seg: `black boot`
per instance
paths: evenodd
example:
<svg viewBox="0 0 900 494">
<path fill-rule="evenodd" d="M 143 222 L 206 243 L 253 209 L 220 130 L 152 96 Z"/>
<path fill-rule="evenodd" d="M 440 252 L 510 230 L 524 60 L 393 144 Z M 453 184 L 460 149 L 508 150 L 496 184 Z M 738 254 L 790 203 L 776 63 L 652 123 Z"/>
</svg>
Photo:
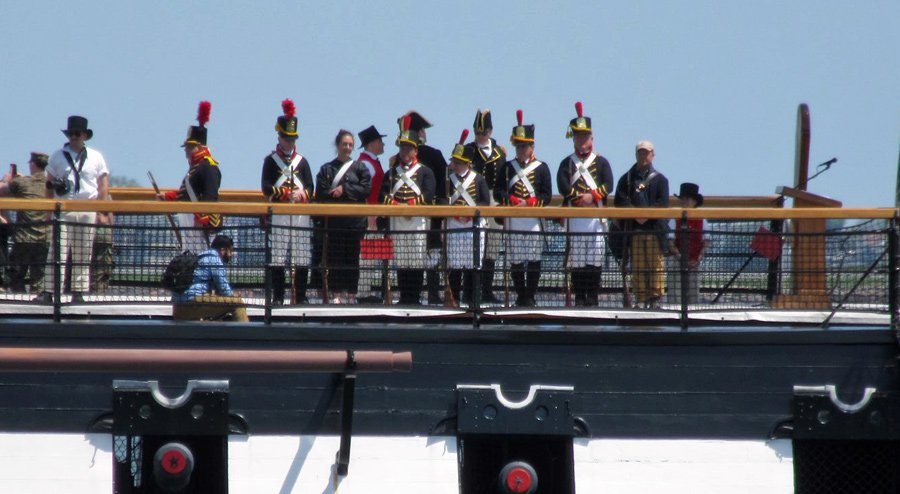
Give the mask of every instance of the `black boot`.
<svg viewBox="0 0 900 494">
<path fill-rule="evenodd" d="M 525 279 L 525 263 L 511 264 L 511 277 L 513 281 L 513 285 L 517 296 L 516 301 L 516 306 L 527 306 L 526 280 Z"/>
<path fill-rule="evenodd" d="M 599 291 L 601 279 L 601 269 L 598 267 L 590 266 L 587 268 L 588 272 L 586 277 L 588 281 L 585 293 L 585 301 L 587 306 L 594 307 L 598 306 L 599 300 Z"/>
<path fill-rule="evenodd" d="M 441 305 L 442 301 L 440 295 L 441 290 L 440 287 L 440 274 L 436 269 L 431 269 L 426 272 L 426 278 L 428 297 L 428 305 Z"/>
<path fill-rule="evenodd" d="M 294 303 L 299 304 L 308 304 L 307 292 L 308 278 L 308 269 L 304 266 L 296 266 L 295 270 L 293 283 L 294 287 L 294 296 L 293 294 Z"/>
<path fill-rule="evenodd" d="M 462 302 L 471 306 L 473 303 L 474 296 L 476 289 L 480 291 L 480 287 L 474 287 L 474 277 L 473 270 L 468 269 L 463 272 L 462 279 Z"/>
<path fill-rule="evenodd" d="M 540 273 L 541 262 L 528 262 L 527 267 L 527 273 L 526 290 L 530 307 L 536 306 L 536 293 L 538 288 L 541 272 Z"/>
<path fill-rule="evenodd" d="M 461 286 L 463 278 L 463 273 L 459 270 L 451 270 L 449 274 L 450 289 L 452 293 L 454 298 L 458 303 L 461 302 L 460 298 L 461 290 Z"/>
<path fill-rule="evenodd" d="M 285 269 L 282 267 L 271 267 L 272 285 L 272 305 L 283 305 L 284 301 L 285 283 Z"/>
<path fill-rule="evenodd" d="M 491 259 L 484 259 L 483 262 L 481 284 L 482 295 L 481 302 L 488 304 L 499 304 L 503 301 L 496 297 L 493 291 L 493 287 L 495 270 L 495 260 Z"/>
</svg>

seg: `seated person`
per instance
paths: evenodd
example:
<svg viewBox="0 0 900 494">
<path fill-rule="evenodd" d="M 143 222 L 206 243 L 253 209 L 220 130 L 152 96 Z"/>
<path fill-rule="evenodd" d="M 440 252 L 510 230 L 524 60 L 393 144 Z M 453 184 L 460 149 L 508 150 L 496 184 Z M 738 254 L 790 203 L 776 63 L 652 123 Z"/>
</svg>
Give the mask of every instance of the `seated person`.
<svg viewBox="0 0 900 494">
<path fill-rule="evenodd" d="M 249 321 L 242 297 L 234 296 L 226 275 L 225 265 L 231 260 L 234 248 L 232 239 L 225 235 L 217 235 L 213 240 L 208 250 L 201 252 L 198 256 L 197 266 L 194 271 L 191 286 L 182 293 L 173 293 L 173 320 L 221 320 L 230 315 L 229 319 L 240 322 Z"/>
</svg>

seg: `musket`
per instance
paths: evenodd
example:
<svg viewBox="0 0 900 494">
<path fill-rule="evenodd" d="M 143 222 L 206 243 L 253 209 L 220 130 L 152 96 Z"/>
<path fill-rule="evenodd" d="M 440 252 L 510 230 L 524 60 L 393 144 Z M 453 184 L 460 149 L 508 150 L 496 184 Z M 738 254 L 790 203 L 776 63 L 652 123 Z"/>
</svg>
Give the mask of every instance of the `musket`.
<svg viewBox="0 0 900 494">
<path fill-rule="evenodd" d="M 571 233 L 570 228 L 571 218 L 564 218 L 561 219 L 565 224 L 565 234 L 566 242 L 563 262 L 565 289 L 565 307 L 572 307 L 572 275 L 571 270 L 568 266 L 569 259 L 571 254 Z"/>
<path fill-rule="evenodd" d="M 388 306 L 392 305 L 393 300 L 389 266 L 390 264 L 390 259 L 382 259 L 382 276 L 384 305 Z M 388 186 L 388 190 L 392 190 L 395 177 L 395 170 L 394 165 L 389 160 L 388 165 L 389 171 Z M 384 238 L 391 239 L 391 217 L 386 217 L 385 235 Z M 393 257 L 393 243 L 391 243 L 392 252 L 390 257 Z"/>
<path fill-rule="evenodd" d="M 623 247 L 622 256 L 620 263 L 620 267 L 623 289 L 623 308 L 631 308 L 633 302 L 628 283 L 628 262 L 630 262 L 631 248 L 630 238 L 626 236 Z M 630 235 L 631 230 L 630 225 L 621 229 L 622 235 Z M 619 221 L 625 222 L 625 219 Z"/>
<path fill-rule="evenodd" d="M 173 231 L 180 250 L 183 248 L 183 242 L 180 230 L 174 218 L 173 214 L 167 213 L 165 215 Z M 152 186 L 158 196 L 162 193 L 154 177 L 149 170 L 147 173 Z"/>
<path fill-rule="evenodd" d="M 446 216 L 443 220 L 442 256 L 444 281 L 444 306 L 453 308 L 458 307 L 457 302 L 454 297 L 450 281 L 450 273 L 448 255 L 448 243 L 449 237 L 448 232 L 449 222 Z M 449 166 L 445 168 L 445 192 L 447 196 L 448 204 L 450 206 L 450 199 L 451 195 L 449 191 L 450 185 Z M 468 129 L 465 129 L 464 137 L 468 133 Z"/>
</svg>

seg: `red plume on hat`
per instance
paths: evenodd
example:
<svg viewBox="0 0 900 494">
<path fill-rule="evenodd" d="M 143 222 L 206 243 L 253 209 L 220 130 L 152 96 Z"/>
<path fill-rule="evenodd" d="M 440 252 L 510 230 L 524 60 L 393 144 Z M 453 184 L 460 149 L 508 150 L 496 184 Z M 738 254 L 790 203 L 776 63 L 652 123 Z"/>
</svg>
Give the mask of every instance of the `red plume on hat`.
<svg viewBox="0 0 900 494">
<path fill-rule="evenodd" d="M 518 109 L 516 113 L 517 118 L 518 126 L 522 126 L 523 124 L 523 110 L 519 109 Z"/>
<path fill-rule="evenodd" d="M 579 101 L 575 103 L 575 107 L 576 111 L 578 117 L 583 117 L 583 107 L 582 102 Z"/>
<path fill-rule="evenodd" d="M 285 117 L 289 118 L 293 118 L 296 114 L 296 110 L 294 102 L 290 99 L 286 99 L 282 101 L 282 106 L 283 112 Z"/>
<path fill-rule="evenodd" d="M 469 134 L 469 130 L 467 129 L 463 129 L 459 140 L 459 144 L 461 145 L 465 144 L 467 138 Z"/>
<path fill-rule="evenodd" d="M 402 127 L 401 131 L 410 129 L 412 117 L 409 115 L 407 115 L 403 118 L 402 123 Z"/>
<path fill-rule="evenodd" d="M 211 112 L 211 103 L 208 101 L 200 101 L 198 108 L 197 120 L 200 126 L 204 126 L 209 121 Z"/>
</svg>

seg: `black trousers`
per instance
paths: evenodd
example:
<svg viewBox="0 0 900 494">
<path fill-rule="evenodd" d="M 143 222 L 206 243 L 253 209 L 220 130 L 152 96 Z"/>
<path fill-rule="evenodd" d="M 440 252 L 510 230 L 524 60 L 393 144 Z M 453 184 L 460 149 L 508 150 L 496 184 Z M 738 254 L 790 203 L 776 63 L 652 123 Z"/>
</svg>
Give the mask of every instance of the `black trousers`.
<svg viewBox="0 0 900 494">
<path fill-rule="evenodd" d="M 327 265 L 328 287 L 330 292 L 341 291 L 356 294 L 359 276 L 360 241 L 365 231 L 353 229 L 341 230 L 336 229 L 329 232 L 328 250 L 324 252 Z"/>
<path fill-rule="evenodd" d="M 400 299 L 398 303 L 408 305 L 416 305 L 420 304 L 420 300 L 423 283 L 424 270 L 418 269 L 397 269 L 397 277 L 400 293 Z"/>
<path fill-rule="evenodd" d="M 582 268 L 572 268 L 571 273 L 572 291 L 575 297 L 575 306 L 596 306 L 598 303 L 598 295 L 601 276 L 601 268 L 589 265 Z"/>
</svg>

